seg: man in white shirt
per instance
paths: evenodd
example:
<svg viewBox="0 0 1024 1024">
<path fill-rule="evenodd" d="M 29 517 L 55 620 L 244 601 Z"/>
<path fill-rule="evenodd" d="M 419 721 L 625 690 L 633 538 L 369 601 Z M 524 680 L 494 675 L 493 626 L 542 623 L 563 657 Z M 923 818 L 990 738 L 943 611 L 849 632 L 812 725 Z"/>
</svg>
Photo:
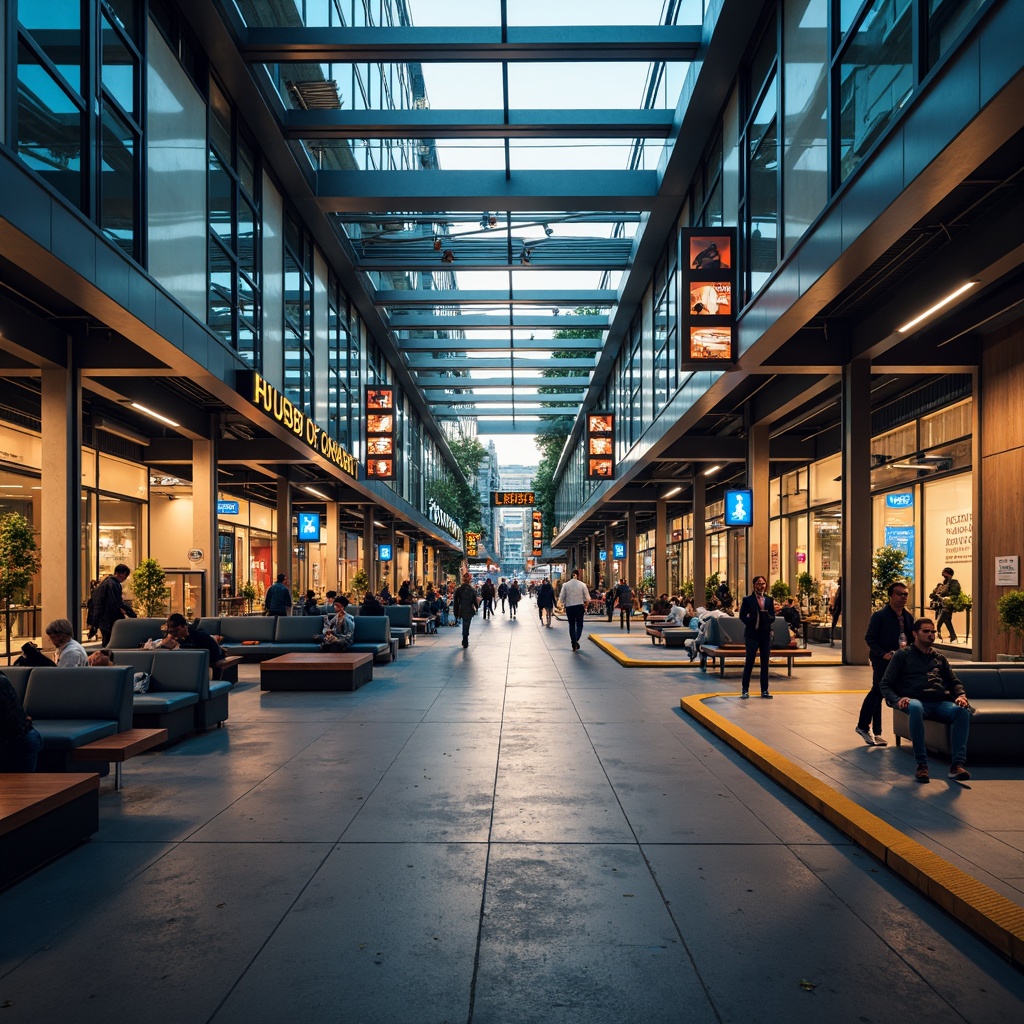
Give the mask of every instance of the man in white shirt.
<svg viewBox="0 0 1024 1024">
<path fill-rule="evenodd" d="M 56 663 L 58 667 L 88 667 L 88 655 L 80 643 L 73 636 L 73 627 L 68 619 L 57 619 L 48 624 L 45 630 L 46 636 L 56 649 Z"/>
<path fill-rule="evenodd" d="M 579 641 L 582 635 L 585 609 L 591 598 L 588 588 L 579 579 L 579 570 L 574 570 L 570 579 L 562 585 L 559 597 L 565 610 L 568 623 L 570 639 L 573 651 L 577 651 L 581 648 Z"/>
</svg>

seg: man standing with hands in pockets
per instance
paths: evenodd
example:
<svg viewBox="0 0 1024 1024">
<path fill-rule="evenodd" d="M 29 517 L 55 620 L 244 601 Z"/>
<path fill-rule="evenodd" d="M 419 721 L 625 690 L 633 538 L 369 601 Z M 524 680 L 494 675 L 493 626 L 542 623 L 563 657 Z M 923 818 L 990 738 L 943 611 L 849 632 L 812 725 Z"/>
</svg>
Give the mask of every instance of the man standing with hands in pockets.
<svg viewBox="0 0 1024 1024">
<path fill-rule="evenodd" d="M 773 599 L 765 594 L 767 583 L 765 577 L 760 575 L 753 578 L 753 593 L 743 598 L 739 616 L 745 627 L 744 634 L 746 654 L 741 687 L 741 699 L 749 699 L 749 686 L 755 657 L 760 656 L 760 686 L 762 699 L 772 699 L 769 689 L 769 661 L 772 641 L 775 612 Z"/>
</svg>

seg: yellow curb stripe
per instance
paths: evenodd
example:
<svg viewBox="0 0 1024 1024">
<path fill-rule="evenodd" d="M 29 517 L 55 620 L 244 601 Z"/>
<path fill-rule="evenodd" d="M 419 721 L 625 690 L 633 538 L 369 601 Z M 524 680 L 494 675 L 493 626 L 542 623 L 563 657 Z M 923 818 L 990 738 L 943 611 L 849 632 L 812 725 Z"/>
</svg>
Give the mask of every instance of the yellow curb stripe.
<svg viewBox="0 0 1024 1024">
<path fill-rule="evenodd" d="M 933 901 L 1019 966 L 1024 966 L 1024 909 L 864 808 L 704 704 L 708 697 L 735 696 L 735 692 L 692 695 L 680 699 L 682 709 L 744 756 L 749 761 Z"/>
</svg>

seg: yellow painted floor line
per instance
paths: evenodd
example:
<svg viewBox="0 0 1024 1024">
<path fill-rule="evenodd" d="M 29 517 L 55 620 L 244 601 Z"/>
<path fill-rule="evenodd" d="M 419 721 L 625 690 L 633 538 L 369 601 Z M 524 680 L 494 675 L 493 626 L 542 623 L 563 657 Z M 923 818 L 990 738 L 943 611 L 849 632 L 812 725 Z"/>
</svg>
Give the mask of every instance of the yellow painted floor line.
<svg viewBox="0 0 1024 1024">
<path fill-rule="evenodd" d="M 699 661 L 690 662 L 688 656 L 684 659 L 642 659 L 632 657 L 621 650 L 605 638 L 602 634 L 590 633 L 589 639 L 622 666 L 631 668 L 646 667 L 683 668 L 700 670 Z M 841 660 L 832 659 L 828 660 L 819 660 L 813 658 L 809 661 L 802 661 L 798 667 L 841 667 Z"/>
<path fill-rule="evenodd" d="M 742 754 L 745 758 L 912 885 L 1018 965 L 1024 967 L 1024 909 L 862 807 L 704 704 L 706 698 L 736 695 L 732 693 L 707 693 L 680 698 L 682 709 Z"/>
</svg>

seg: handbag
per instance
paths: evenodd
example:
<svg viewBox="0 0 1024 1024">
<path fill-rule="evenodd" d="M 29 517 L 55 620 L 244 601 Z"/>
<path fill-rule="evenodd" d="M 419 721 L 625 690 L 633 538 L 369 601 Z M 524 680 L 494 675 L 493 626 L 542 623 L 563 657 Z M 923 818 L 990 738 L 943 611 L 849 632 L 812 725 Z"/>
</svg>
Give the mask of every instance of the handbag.
<svg viewBox="0 0 1024 1024">
<path fill-rule="evenodd" d="M 344 653 L 351 645 L 351 639 L 348 637 L 335 637 L 334 639 L 323 642 L 320 646 L 321 653 L 329 653 L 333 654 Z"/>
</svg>

